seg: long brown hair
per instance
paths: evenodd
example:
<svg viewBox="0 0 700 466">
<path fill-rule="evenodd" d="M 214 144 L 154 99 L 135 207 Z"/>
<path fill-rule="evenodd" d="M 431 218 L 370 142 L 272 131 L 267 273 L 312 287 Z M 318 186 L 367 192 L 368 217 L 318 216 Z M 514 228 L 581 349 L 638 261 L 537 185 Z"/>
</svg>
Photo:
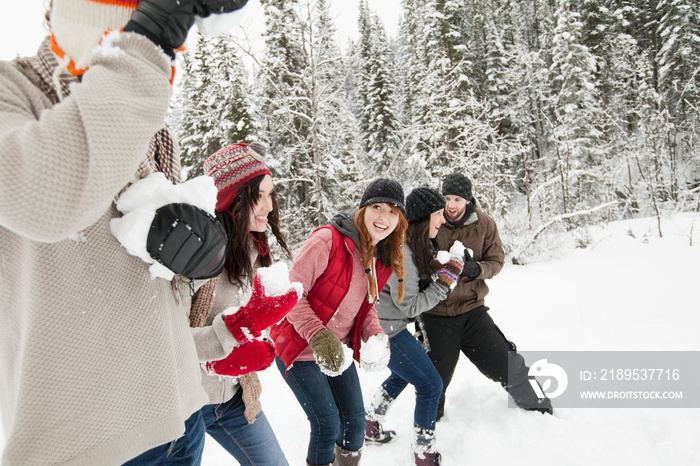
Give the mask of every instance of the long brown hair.
<svg viewBox="0 0 700 466">
<path fill-rule="evenodd" d="M 251 242 L 249 224 L 250 213 L 259 199 L 259 189 L 265 174 L 255 178 L 240 188 L 232 204 L 226 212 L 216 212 L 217 218 L 224 228 L 228 236 L 228 247 L 225 260 L 225 268 L 230 282 L 243 287 L 245 278 L 251 285 L 253 278 L 253 265 L 250 260 L 249 246 Z M 280 222 L 279 207 L 274 190 L 271 195 L 273 209 L 268 215 L 268 224 L 279 245 L 288 258 L 292 256 L 280 228 Z M 266 267 L 272 264 L 271 252 L 263 256 L 259 256 L 261 266 Z M 259 233 L 258 239 L 269 249 L 267 232 Z"/>
<path fill-rule="evenodd" d="M 428 235 L 431 217 L 427 216 L 422 220 L 409 224 L 406 230 L 406 244 L 412 253 L 413 257 L 413 261 L 418 271 L 420 276 L 430 276 L 433 272 L 430 262 L 434 258 L 431 245 L 437 246 L 435 239 L 430 239 Z"/>
<path fill-rule="evenodd" d="M 404 278 L 403 257 L 403 251 L 402 247 L 404 236 L 407 226 L 407 222 L 401 210 L 397 206 L 390 205 L 391 210 L 398 216 L 398 221 L 395 229 L 388 237 L 380 241 L 378 245 L 373 244 L 369 231 L 364 222 L 364 218 L 365 210 L 370 206 L 366 206 L 358 210 L 354 217 L 354 223 L 358 230 L 360 243 L 360 250 L 363 266 L 366 272 L 368 279 L 369 287 L 368 291 L 372 301 L 376 301 L 378 294 L 376 278 L 372 273 L 371 268 L 372 260 L 376 257 L 378 246 L 383 246 L 387 257 L 390 263 L 385 265 L 390 266 L 392 270 L 396 275 L 399 280 L 398 298 L 400 303 L 403 299 L 404 293 L 403 276 Z"/>
</svg>

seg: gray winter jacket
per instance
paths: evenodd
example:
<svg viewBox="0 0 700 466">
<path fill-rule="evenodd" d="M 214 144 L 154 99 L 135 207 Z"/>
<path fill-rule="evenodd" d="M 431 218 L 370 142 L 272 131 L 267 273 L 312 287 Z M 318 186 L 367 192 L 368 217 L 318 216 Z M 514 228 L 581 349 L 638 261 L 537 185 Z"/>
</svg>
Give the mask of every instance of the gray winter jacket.
<svg viewBox="0 0 700 466">
<path fill-rule="evenodd" d="M 413 260 L 413 254 L 408 246 L 404 245 L 403 249 L 404 257 L 404 297 L 402 302 L 398 303 L 398 280 L 395 274 L 391 275 L 387 283 L 381 292 L 378 301 L 375 305 L 381 326 L 384 331 L 390 338 L 406 328 L 410 321 L 422 313 L 431 309 L 447 297 L 448 288 L 432 280 L 427 288 L 421 291 L 419 285 L 421 278 Z"/>
</svg>

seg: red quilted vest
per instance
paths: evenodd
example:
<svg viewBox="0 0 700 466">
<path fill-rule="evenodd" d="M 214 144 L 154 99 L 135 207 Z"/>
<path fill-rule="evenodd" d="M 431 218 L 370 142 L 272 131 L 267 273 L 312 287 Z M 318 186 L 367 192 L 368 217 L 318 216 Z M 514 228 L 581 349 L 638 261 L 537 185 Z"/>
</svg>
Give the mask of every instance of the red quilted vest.
<svg viewBox="0 0 700 466">
<path fill-rule="evenodd" d="M 351 239 L 343 234 L 331 225 L 326 225 L 319 228 L 329 228 L 332 232 L 332 244 L 328 264 L 325 271 L 316 281 L 311 289 L 306 295 L 311 307 L 325 326 L 334 315 L 348 291 L 351 283 L 354 257 L 353 252 L 355 245 Z M 285 319 L 272 328 L 270 336 L 275 343 L 277 354 L 288 369 L 291 365 L 308 346 L 308 342 L 297 333 L 292 324 Z M 354 359 L 359 362 L 362 328 L 372 305 L 366 298 L 361 307 L 351 330 L 351 339 L 350 346 L 353 350 Z M 378 290 L 382 289 L 390 277 L 392 270 L 378 261 L 376 267 Z"/>
</svg>

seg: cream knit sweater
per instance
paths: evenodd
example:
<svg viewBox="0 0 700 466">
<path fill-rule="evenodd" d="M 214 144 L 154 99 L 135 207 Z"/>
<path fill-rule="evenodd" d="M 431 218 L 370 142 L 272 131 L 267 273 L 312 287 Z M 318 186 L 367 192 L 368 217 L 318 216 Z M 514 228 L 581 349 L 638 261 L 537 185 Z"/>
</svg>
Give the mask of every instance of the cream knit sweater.
<svg viewBox="0 0 700 466">
<path fill-rule="evenodd" d="M 249 301 L 252 290 L 247 284 L 242 287 L 229 281 L 226 269 L 219 278 L 214 295 L 205 320 L 202 326 L 191 329 L 198 355 L 201 363 L 223 359 L 229 355 L 235 346 L 239 345 L 229 330 L 223 318 L 223 312 L 230 308 L 237 308 Z M 237 377 L 221 377 L 217 375 L 211 375 L 202 369 L 202 383 L 209 396 L 209 404 L 219 404 L 227 402 L 234 396 L 239 388 L 239 382 Z M 258 250 L 251 245 L 249 254 L 254 273 L 257 269 L 260 262 L 256 262 Z"/>
<path fill-rule="evenodd" d="M 2 465 L 82 464 L 87 465 L 119 464 L 146 450 L 175 439 L 184 432 L 184 421 L 209 400 L 201 385 L 199 362 L 187 320 L 190 300 L 186 292 L 181 301 L 168 281 L 150 278 L 146 264 L 126 252 L 110 233 L 108 221 L 118 214 L 112 205 L 115 196 L 132 180 L 154 134 L 161 129 L 171 90 L 169 61 L 149 40 L 135 34 L 123 34 L 110 53 L 96 56 L 79 84 L 72 84 L 70 96 L 54 106 L 35 82 L 10 63 L 0 62 L 0 410 L 6 439 Z"/>
</svg>

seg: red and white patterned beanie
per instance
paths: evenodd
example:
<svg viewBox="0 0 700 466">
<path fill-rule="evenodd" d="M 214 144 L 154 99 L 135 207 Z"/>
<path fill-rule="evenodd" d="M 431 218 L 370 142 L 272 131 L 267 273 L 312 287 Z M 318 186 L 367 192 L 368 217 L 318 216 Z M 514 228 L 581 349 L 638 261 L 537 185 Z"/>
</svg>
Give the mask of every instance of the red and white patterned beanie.
<svg viewBox="0 0 700 466">
<path fill-rule="evenodd" d="M 106 32 L 110 30 L 120 30 L 128 23 L 132 13 L 139 5 L 139 0 L 53 0 L 50 15 L 50 23 L 52 35 L 52 49 L 66 67 L 71 74 L 80 75 L 86 70 L 94 47 L 98 45 Z"/>
<path fill-rule="evenodd" d="M 218 191 L 216 207 L 216 212 L 224 212 L 228 210 L 233 202 L 239 189 L 253 179 L 262 175 L 271 175 L 270 171 L 264 163 L 267 150 L 263 143 L 254 142 L 249 144 L 241 143 L 231 144 L 211 155 L 204 163 L 203 167 L 206 174 L 214 179 Z"/>
</svg>

